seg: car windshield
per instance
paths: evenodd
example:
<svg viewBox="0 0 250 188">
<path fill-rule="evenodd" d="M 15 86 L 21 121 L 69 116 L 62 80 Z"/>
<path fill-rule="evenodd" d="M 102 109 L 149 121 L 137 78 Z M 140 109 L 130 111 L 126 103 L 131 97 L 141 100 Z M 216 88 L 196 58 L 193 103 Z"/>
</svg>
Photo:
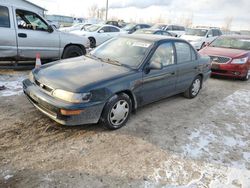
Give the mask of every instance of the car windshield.
<svg viewBox="0 0 250 188">
<path fill-rule="evenodd" d="M 208 30 L 204 29 L 187 29 L 186 31 L 186 35 L 201 36 L 205 36 L 207 34 Z"/>
<path fill-rule="evenodd" d="M 168 26 L 166 25 L 160 24 L 156 24 L 154 25 L 150 28 L 157 29 L 164 29 Z"/>
<path fill-rule="evenodd" d="M 98 30 L 101 26 L 99 25 L 92 25 L 84 29 L 87 31 L 90 32 L 94 32 Z"/>
<path fill-rule="evenodd" d="M 212 42 L 210 46 L 214 47 L 227 48 L 239 49 L 246 50 L 250 50 L 250 38 L 235 38 L 225 37 L 221 37 L 219 38 L 218 38 L 214 41 Z"/>
<path fill-rule="evenodd" d="M 150 48 L 153 42 L 149 42 L 145 40 L 133 39 L 131 38 L 121 37 L 119 38 L 114 38 L 107 42 L 102 45 L 91 52 L 90 51 L 90 55 L 103 60 L 106 62 L 116 62 L 116 64 L 127 66 L 134 69 L 138 67 L 141 63 L 147 52 Z"/>
<path fill-rule="evenodd" d="M 137 25 L 133 24 L 130 24 L 126 25 L 123 29 L 127 31 L 128 31 L 135 27 Z"/>
<path fill-rule="evenodd" d="M 140 29 L 142 30 L 138 30 L 134 33 L 137 34 L 154 34 L 155 31 L 153 30 L 146 30 Z"/>
</svg>

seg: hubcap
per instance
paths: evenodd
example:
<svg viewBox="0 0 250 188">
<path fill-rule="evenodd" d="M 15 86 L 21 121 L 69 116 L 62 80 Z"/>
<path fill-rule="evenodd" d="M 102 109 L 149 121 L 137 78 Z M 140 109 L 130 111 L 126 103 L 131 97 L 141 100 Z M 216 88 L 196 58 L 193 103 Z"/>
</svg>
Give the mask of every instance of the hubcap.
<svg viewBox="0 0 250 188">
<path fill-rule="evenodd" d="M 193 84 L 192 90 L 192 94 L 193 96 L 197 95 L 200 89 L 201 83 L 202 82 L 198 79 L 196 79 Z"/>
<path fill-rule="evenodd" d="M 126 119 L 128 115 L 129 111 L 129 105 L 125 100 L 121 100 L 117 102 L 112 108 L 110 112 L 110 117 L 109 117 L 112 124 L 116 126 L 118 126 L 122 124 Z"/>
</svg>

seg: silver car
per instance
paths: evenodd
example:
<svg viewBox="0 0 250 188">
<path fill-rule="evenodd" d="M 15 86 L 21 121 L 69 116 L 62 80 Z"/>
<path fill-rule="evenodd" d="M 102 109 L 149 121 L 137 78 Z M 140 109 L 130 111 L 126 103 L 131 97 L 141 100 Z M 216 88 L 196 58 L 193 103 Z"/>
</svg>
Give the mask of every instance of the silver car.
<svg viewBox="0 0 250 188">
<path fill-rule="evenodd" d="M 51 26 L 38 14 L 24 8 L 1 4 L 0 2 L 0 60 L 11 61 L 20 61 L 33 60 L 36 56 L 37 53 L 39 53 L 42 60 L 50 59 L 51 60 L 61 59 L 79 56 L 84 55 L 88 46 L 88 40 L 84 37 L 58 31 L 58 30 Z"/>
</svg>

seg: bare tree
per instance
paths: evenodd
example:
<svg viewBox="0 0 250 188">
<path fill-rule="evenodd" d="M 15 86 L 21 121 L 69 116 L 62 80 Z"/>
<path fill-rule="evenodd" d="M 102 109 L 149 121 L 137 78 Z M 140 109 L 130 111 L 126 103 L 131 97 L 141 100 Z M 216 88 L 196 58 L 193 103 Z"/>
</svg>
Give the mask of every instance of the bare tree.
<svg viewBox="0 0 250 188">
<path fill-rule="evenodd" d="M 98 9 L 98 18 L 104 20 L 105 18 L 106 9 L 104 8 L 100 8 L 102 9 Z"/>
<path fill-rule="evenodd" d="M 231 28 L 231 26 L 233 21 L 233 17 L 226 17 L 224 20 L 224 24 L 223 28 L 225 31 L 229 31 Z"/>
<path fill-rule="evenodd" d="M 90 8 L 89 6 L 88 13 L 90 18 L 97 18 L 98 16 L 98 8 L 97 4 L 93 4 Z"/>
</svg>

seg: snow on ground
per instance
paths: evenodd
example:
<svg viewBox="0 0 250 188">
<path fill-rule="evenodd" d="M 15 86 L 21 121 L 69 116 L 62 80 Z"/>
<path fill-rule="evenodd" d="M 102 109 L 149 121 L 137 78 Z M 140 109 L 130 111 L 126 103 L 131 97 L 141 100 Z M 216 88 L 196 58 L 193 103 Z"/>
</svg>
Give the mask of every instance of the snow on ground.
<svg viewBox="0 0 250 188">
<path fill-rule="evenodd" d="M 18 73 L 10 75 L 6 74 L 0 74 L 0 86 L 4 86 L 7 88 L 3 90 L 0 90 L 0 97 L 3 97 L 17 95 L 21 95 L 23 91 L 22 90 L 22 82 L 26 77 L 27 79 L 27 74 L 23 73 Z"/>
<path fill-rule="evenodd" d="M 194 123 L 196 128 L 191 134 L 186 142 L 187 144 L 183 146 L 181 156 L 173 156 L 167 161 L 163 162 L 161 166 L 155 169 L 153 174 L 149 178 L 154 180 L 154 184 L 146 182 L 145 187 L 155 187 L 155 184 L 159 184 L 164 187 L 187 188 L 198 188 L 202 187 L 221 188 L 234 188 L 238 187 L 245 188 L 250 188 L 250 114 L 250 90 L 239 90 L 225 98 L 220 102 L 208 109 L 206 113 L 202 115 L 199 121 Z M 230 117 L 234 117 L 232 122 L 229 122 Z"/>
</svg>

